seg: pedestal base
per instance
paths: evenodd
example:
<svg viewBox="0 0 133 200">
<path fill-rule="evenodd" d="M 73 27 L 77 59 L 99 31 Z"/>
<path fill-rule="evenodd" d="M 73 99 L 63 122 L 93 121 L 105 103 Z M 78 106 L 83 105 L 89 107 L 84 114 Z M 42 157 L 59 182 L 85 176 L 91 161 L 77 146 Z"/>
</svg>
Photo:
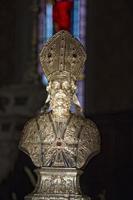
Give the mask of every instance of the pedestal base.
<svg viewBox="0 0 133 200">
<path fill-rule="evenodd" d="M 66 194 L 62 195 L 58 194 L 43 195 L 39 194 L 40 195 L 35 194 L 34 195 L 30 195 L 26 197 L 25 196 L 25 200 L 92 200 L 88 197 L 84 197 L 81 195 L 64 195 Z"/>
<path fill-rule="evenodd" d="M 35 190 L 29 195 L 25 197 L 25 200 L 90 200 L 90 198 L 88 197 L 83 196 L 80 189 L 79 179 L 79 175 L 80 177 L 82 171 L 75 168 L 54 168 L 48 167 L 50 168 L 41 168 L 36 170 L 37 175 L 38 177 L 38 181 Z"/>
</svg>

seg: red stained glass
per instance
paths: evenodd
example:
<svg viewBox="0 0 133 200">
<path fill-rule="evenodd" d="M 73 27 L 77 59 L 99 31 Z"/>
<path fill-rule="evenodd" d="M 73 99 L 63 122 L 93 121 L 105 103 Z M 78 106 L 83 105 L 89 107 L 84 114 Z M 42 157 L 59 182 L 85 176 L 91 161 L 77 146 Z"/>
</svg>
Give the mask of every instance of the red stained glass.
<svg viewBox="0 0 133 200">
<path fill-rule="evenodd" d="M 73 7 L 73 1 L 71 0 L 62 0 L 58 1 L 55 1 L 55 3 L 53 9 L 53 20 L 55 27 L 55 31 L 57 32 L 61 30 L 65 30 L 70 31 L 71 27 L 71 14 Z"/>
</svg>

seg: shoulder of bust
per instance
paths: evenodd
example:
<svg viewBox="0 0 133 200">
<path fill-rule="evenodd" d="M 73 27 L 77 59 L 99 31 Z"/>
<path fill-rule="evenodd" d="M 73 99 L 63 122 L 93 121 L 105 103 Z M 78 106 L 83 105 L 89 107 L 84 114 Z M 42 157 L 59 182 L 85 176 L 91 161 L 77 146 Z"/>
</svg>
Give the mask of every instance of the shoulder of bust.
<svg viewBox="0 0 133 200">
<path fill-rule="evenodd" d="M 96 125 L 92 120 L 86 118 L 85 117 L 83 121 L 84 123 L 83 128 L 80 135 L 79 140 L 78 156 L 77 163 L 77 167 L 80 168 L 84 166 L 85 166 L 85 162 L 87 164 L 88 161 L 95 155 L 100 152 L 100 146 L 101 142 L 100 135 L 99 131 Z"/>
<path fill-rule="evenodd" d="M 84 123 L 86 127 L 96 128 L 97 130 L 97 126 L 96 123 L 91 120 L 87 118 L 85 118 Z"/>
<path fill-rule="evenodd" d="M 37 117 L 32 118 L 28 121 L 25 123 L 24 128 L 24 129 L 28 127 L 34 126 L 35 124 L 40 123 L 40 120 L 43 120 L 45 123 L 46 118 L 47 119 L 49 115 L 49 113 L 43 113 L 36 116 Z"/>
<path fill-rule="evenodd" d="M 90 127 L 97 128 L 96 123 L 95 125 L 95 121 L 94 123 L 93 121 L 89 119 L 84 117 L 85 116 L 79 115 L 75 115 L 77 114 L 72 113 L 73 119 L 79 123 L 80 121 L 80 125 L 81 124 L 85 127 Z"/>
<path fill-rule="evenodd" d="M 35 117 L 30 119 L 30 120 L 26 122 L 22 131 L 22 133 L 19 144 L 19 147 L 22 151 L 27 152 L 27 149 L 31 148 L 30 147 L 30 145 L 28 144 L 33 143 L 37 143 L 35 142 L 40 141 L 39 132 L 39 128 L 42 120 L 44 122 L 47 117 L 47 114 L 45 113 L 41 114 L 39 114 L 39 115 Z"/>
<path fill-rule="evenodd" d="M 71 113 L 72 117 L 73 120 L 78 123 L 82 125 L 82 123 L 83 125 L 85 120 L 86 120 L 84 116 L 75 114 L 76 113 Z"/>
</svg>

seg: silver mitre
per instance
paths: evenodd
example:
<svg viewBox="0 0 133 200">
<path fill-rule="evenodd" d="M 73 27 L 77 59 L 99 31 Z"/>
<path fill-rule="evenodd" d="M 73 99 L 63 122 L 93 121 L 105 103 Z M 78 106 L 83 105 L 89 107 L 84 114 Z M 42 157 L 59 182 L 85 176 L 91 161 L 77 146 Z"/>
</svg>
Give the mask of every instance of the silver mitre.
<svg viewBox="0 0 133 200">
<path fill-rule="evenodd" d="M 82 170 L 86 165 L 90 159 L 100 151 L 100 137 L 99 132 L 94 122 L 80 115 L 69 112 L 70 113 L 67 121 L 62 122 L 57 122 L 53 116 L 51 111 L 46 113 L 42 113 L 28 122 L 24 128 L 22 137 L 19 145 L 22 151 L 29 155 L 33 162 L 38 168 L 36 171 L 38 176 L 38 182 L 36 187 L 32 194 L 28 195 L 24 200 L 86 200 L 90 198 L 83 195 L 80 189 L 79 178 L 82 172 Z M 76 81 L 80 79 L 86 57 L 86 54 L 83 47 L 79 41 L 71 36 L 71 34 L 66 31 L 60 31 L 51 38 L 44 46 L 40 54 L 40 60 L 44 71 L 51 85 L 52 94 L 64 90 L 64 95 L 74 95 L 72 83 L 76 85 Z M 62 118 L 64 117 L 62 113 Z"/>
<path fill-rule="evenodd" d="M 80 42 L 76 39 L 72 37 L 72 36 L 69 32 L 62 30 L 54 35 L 44 46 L 40 54 L 40 58 L 41 64 L 46 76 L 47 76 L 48 80 L 50 80 L 54 77 L 55 79 L 56 74 L 60 74 L 60 76 L 62 76 L 66 73 L 70 74 L 71 76 L 77 80 L 79 80 L 83 69 L 84 63 L 86 59 L 86 54 L 84 48 Z"/>
</svg>

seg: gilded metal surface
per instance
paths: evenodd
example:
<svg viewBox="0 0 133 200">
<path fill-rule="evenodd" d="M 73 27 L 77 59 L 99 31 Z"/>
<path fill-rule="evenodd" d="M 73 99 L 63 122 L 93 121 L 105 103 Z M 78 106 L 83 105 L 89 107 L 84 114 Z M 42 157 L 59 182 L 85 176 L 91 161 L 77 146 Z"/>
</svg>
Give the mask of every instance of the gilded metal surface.
<svg viewBox="0 0 133 200">
<path fill-rule="evenodd" d="M 61 31 L 54 36 L 44 47 L 41 53 L 41 61 L 45 72 L 49 79 L 49 84 L 47 88 L 48 94 L 49 92 L 47 103 L 49 100 L 51 111 L 42 113 L 36 117 L 32 119 L 25 125 L 20 143 L 20 148 L 29 155 L 35 165 L 41 169 L 38 172 L 38 183 L 34 193 L 25 198 L 28 200 L 44 200 L 48 199 L 59 200 L 84 200 L 89 198 L 83 196 L 80 191 L 79 181 L 79 169 L 83 168 L 87 163 L 100 149 L 100 138 L 98 130 L 95 124 L 90 120 L 85 118 L 80 114 L 70 112 L 70 108 L 73 101 L 77 106 L 79 105 L 75 100 L 76 84 L 75 80 L 79 79 L 79 77 L 85 57 L 85 53 L 80 43 L 76 40 L 66 31 Z M 74 54 L 76 54 L 76 59 L 73 65 Z"/>
</svg>

